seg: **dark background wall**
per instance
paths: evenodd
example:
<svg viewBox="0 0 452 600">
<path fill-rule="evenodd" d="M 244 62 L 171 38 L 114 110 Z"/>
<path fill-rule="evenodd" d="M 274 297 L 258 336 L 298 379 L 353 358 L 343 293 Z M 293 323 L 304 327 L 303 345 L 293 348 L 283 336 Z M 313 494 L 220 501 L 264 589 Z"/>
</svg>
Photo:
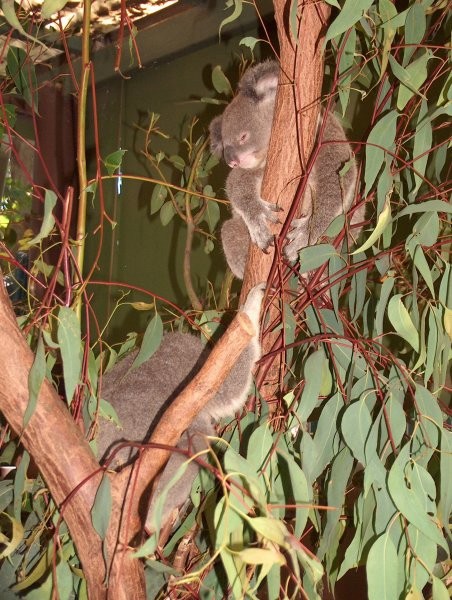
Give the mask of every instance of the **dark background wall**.
<svg viewBox="0 0 452 600">
<path fill-rule="evenodd" d="M 94 66 L 100 82 L 97 87 L 97 112 L 102 158 L 120 148 L 127 150 L 122 168 L 124 174 L 156 177 L 142 153 L 145 135 L 137 130 L 137 124 L 144 124 L 149 111 L 160 114 L 159 127 L 171 136 L 181 139 L 192 116 L 200 116 L 197 133 L 205 132 L 212 117 L 222 111 L 221 107 L 201 103 L 199 98 L 216 96 L 211 81 L 211 70 L 219 63 L 232 79 L 237 78 L 239 57 L 242 52 L 249 57 L 249 52 L 238 44 L 244 36 L 264 37 L 253 10 L 245 6 L 239 29 L 226 28 L 220 41 L 217 28 L 225 16 L 223 2 L 210 2 L 184 10 L 178 15 L 139 33 L 137 38 L 145 68 L 130 71 L 125 78 L 111 70 L 113 48 L 95 54 Z M 187 309 L 189 304 L 182 278 L 182 260 L 186 226 L 176 217 L 164 228 L 158 214 L 150 215 L 151 184 L 123 179 L 120 190 L 110 181 L 104 187 L 106 212 L 118 223 L 113 230 L 106 221 L 101 253 L 95 279 L 123 282 L 152 291 Z M 193 279 L 196 290 L 203 298 L 210 282 L 218 290 L 225 272 L 225 262 L 218 245 L 212 254 L 206 255 L 199 235 L 195 240 L 192 259 Z M 141 312 L 125 305 L 115 312 L 107 333 L 110 339 L 121 338 L 127 330 L 144 331 L 150 312 Z M 100 323 L 105 323 L 121 293 L 118 287 L 96 287 L 94 291 L 93 306 Z M 99 220 L 99 204 L 97 200 L 89 205 L 86 262 L 88 268 L 94 260 L 99 244 L 99 232 L 95 233 Z M 223 185 L 226 174 L 225 167 L 217 167 L 211 182 L 219 197 L 224 197 Z M 181 152 L 177 140 L 167 142 L 155 137 L 154 152 L 160 148 L 169 154 Z M 88 145 L 88 167 L 94 175 L 94 138 L 90 137 Z M 149 297 L 135 291 L 130 293 L 126 301 L 149 301 Z M 173 183 L 178 183 L 180 175 L 176 170 L 172 178 Z M 272 28 L 271 11 L 267 11 L 267 19 Z M 88 118 L 94 119 L 91 107 Z M 109 68 L 111 77 L 105 76 Z"/>
</svg>

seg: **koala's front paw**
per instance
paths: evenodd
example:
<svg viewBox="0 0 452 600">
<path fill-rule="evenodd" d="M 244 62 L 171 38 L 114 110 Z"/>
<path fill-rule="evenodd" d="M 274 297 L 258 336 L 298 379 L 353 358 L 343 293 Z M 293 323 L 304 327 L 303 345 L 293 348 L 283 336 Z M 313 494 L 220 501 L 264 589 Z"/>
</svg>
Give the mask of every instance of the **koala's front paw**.
<svg viewBox="0 0 452 600">
<path fill-rule="evenodd" d="M 249 227 L 251 240 L 265 252 L 274 241 L 273 236 L 267 224 L 268 221 L 275 223 L 281 223 L 275 213 L 279 212 L 281 209 L 277 205 L 259 199 L 259 212 L 253 220 Z"/>
<path fill-rule="evenodd" d="M 297 258 L 299 250 L 307 246 L 309 242 L 309 223 L 311 215 L 308 215 L 292 221 L 292 226 L 287 235 L 287 238 L 289 242 L 284 249 L 284 253 L 287 259 L 291 262 L 295 261 Z"/>
</svg>

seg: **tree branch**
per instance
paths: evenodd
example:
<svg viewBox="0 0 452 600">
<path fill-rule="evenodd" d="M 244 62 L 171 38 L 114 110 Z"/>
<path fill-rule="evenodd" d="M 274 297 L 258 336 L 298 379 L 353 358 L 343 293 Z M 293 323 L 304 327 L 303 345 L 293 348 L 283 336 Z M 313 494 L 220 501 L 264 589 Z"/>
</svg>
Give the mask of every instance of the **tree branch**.
<svg viewBox="0 0 452 600">
<path fill-rule="evenodd" d="M 55 390 L 46 379 L 42 385 L 35 410 L 27 426 L 23 428 L 23 417 L 29 401 L 28 375 L 34 359 L 31 351 L 19 329 L 5 289 L 3 278 L 0 273 L 0 355 L 0 410 L 14 431 L 21 436 L 21 441 L 37 465 L 58 507 L 64 506 L 62 512 L 75 544 L 87 580 L 90 599 L 96 600 L 105 597 L 106 590 L 102 584 L 102 574 L 106 574 L 102 555 L 102 542 L 92 526 L 90 512 L 101 477 L 101 473 L 92 475 L 100 469 L 89 446 Z"/>
<path fill-rule="evenodd" d="M 276 98 L 273 125 L 261 195 L 264 200 L 277 203 L 281 209 L 280 221 L 287 219 L 289 211 L 300 214 L 303 171 L 314 145 L 324 69 L 323 62 L 323 41 L 325 25 L 330 13 L 330 8 L 326 3 L 303 0 L 298 10 L 298 44 L 293 38 L 289 29 L 286 0 L 273 0 L 280 47 L 280 58 L 281 74 Z M 252 286 L 261 281 L 266 281 L 271 273 L 273 263 L 278 263 L 278 256 L 275 257 L 275 248 L 271 248 L 266 255 L 256 246 L 251 244 L 241 295 L 242 303 Z M 274 363 L 260 392 L 265 399 L 273 398 L 279 379 L 279 366 Z M 263 338 L 263 355 L 267 354 L 274 345 L 279 333 L 272 333 Z M 274 287 L 283 290 L 283 283 L 274 269 L 272 276 Z M 274 304 L 270 307 L 269 322 L 280 319 L 277 308 Z M 288 222 L 283 225 L 274 225 L 273 230 L 276 237 L 288 228 Z M 295 211 L 290 211 L 294 200 L 298 205 Z M 276 243 L 280 251 L 283 245 Z"/>
<path fill-rule="evenodd" d="M 241 354 L 255 333 L 254 328 L 247 314 L 239 312 L 221 338 L 215 345 L 200 371 L 167 409 L 159 422 L 150 439 L 150 444 L 160 444 L 175 446 L 183 433 L 189 426 L 198 413 L 204 408 L 218 390 Z M 129 560 L 127 547 L 141 529 L 141 523 L 139 515 L 139 505 L 147 505 L 155 478 L 162 470 L 170 455 L 170 451 L 149 447 L 143 450 L 140 459 L 130 466 L 122 470 L 114 479 L 112 492 L 116 507 L 123 506 L 121 510 L 112 515 L 109 532 L 109 547 L 116 546 L 116 550 L 111 577 L 111 584 L 114 590 L 117 581 L 123 580 L 123 560 Z M 117 502 L 124 497 L 124 503 Z"/>
</svg>

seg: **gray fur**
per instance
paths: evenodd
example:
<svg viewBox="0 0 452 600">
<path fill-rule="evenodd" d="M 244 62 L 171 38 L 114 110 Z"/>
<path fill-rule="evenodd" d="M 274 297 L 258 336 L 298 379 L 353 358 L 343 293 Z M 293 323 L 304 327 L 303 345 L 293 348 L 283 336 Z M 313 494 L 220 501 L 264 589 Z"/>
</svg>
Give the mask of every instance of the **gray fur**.
<svg viewBox="0 0 452 600">
<path fill-rule="evenodd" d="M 102 396 L 115 408 L 122 426 L 120 430 L 112 423 L 102 420 L 99 424 L 98 455 L 103 463 L 114 446 L 121 441 L 132 441 L 144 443 L 148 440 L 155 426 L 168 406 L 199 370 L 204 363 L 209 351 L 196 336 L 186 333 L 166 333 L 159 349 L 144 363 L 137 368 L 130 370 L 136 353 L 132 353 L 115 365 L 113 369 L 104 376 Z M 260 357 L 260 347 L 258 339 L 260 309 L 263 295 L 263 286 L 259 285 L 252 289 L 242 310 L 248 314 L 257 333 L 242 353 L 237 362 L 215 396 L 195 419 L 179 441 L 178 448 L 195 453 L 208 448 L 207 436 L 215 435 L 213 424 L 223 417 L 231 417 L 244 406 L 251 383 L 253 366 Z M 182 477 L 168 495 L 164 506 L 162 523 L 166 521 L 174 509 L 180 507 L 187 500 L 193 480 L 198 470 L 197 464 L 192 461 Z M 179 466 L 188 459 L 184 455 L 174 452 L 160 478 L 156 492 L 158 494 L 174 475 Z M 136 450 L 127 448 L 120 451 L 109 464 L 109 468 L 117 468 L 131 462 L 136 454 Z M 150 523 L 154 503 L 152 503 L 148 519 Z"/>
<path fill-rule="evenodd" d="M 266 61 L 248 69 L 239 83 L 238 93 L 220 116 L 215 118 L 210 125 L 211 149 L 214 154 L 222 156 L 231 168 L 226 183 L 226 191 L 231 204 L 233 219 L 225 223 L 222 230 L 222 242 L 228 264 L 235 275 L 242 279 L 250 239 L 264 251 L 271 245 L 273 238 L 267 222 L 277 222 L 277 205 L 263 201 L 260 194 L 272 124 L 276 92 L 279 74 L 279 65 L 274 61 Z M 325 231 L 334 218 L 349 209 L 353 200 L 357 171 L 354 160 L 345 176 L 341 179 L 338 172 L 353 157 L 343 129 L 336 117 L 330 114 L 327 118 L 323 139 L 342 143 L 325 144 L 321 148 L 308 182 L 302 218 L 293 221 L 285 251 L 286 257 L 292 261 L 296 259 L 299 250 L 309 244 L 314 244 Z M 363 218 L 363 210 L 355 212 L 352 223 L 360 222 Z M 248 230 L 249 238 L 245 238 L 243 222 Z"/>
</svg>

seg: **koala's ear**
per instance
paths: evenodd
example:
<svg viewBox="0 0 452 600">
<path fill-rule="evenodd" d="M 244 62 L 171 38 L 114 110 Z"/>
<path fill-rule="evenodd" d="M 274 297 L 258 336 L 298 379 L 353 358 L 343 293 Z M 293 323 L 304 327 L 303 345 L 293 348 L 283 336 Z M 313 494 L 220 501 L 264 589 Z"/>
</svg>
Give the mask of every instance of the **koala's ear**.
<svg viewBox="0 0 452 600">
<path fill-rule="evenodd" d="M 210 139 L 210 148 L 212 153 L 217 156 L 221 157 L 223 152 L 223 142 L 221 128 L 222 130 L 222 116 L 218 116 L 212 120 L 209 127 Z"/>
<path fill-rule="evenodd" d="M 273 102 L 276 94 L 279 76 L 279 64 L 275 61 L 267 61 L 258 64 L 248 69 L 240 81 L 239 88 L 243 94 L 260 102 Z"/>
</svg>

